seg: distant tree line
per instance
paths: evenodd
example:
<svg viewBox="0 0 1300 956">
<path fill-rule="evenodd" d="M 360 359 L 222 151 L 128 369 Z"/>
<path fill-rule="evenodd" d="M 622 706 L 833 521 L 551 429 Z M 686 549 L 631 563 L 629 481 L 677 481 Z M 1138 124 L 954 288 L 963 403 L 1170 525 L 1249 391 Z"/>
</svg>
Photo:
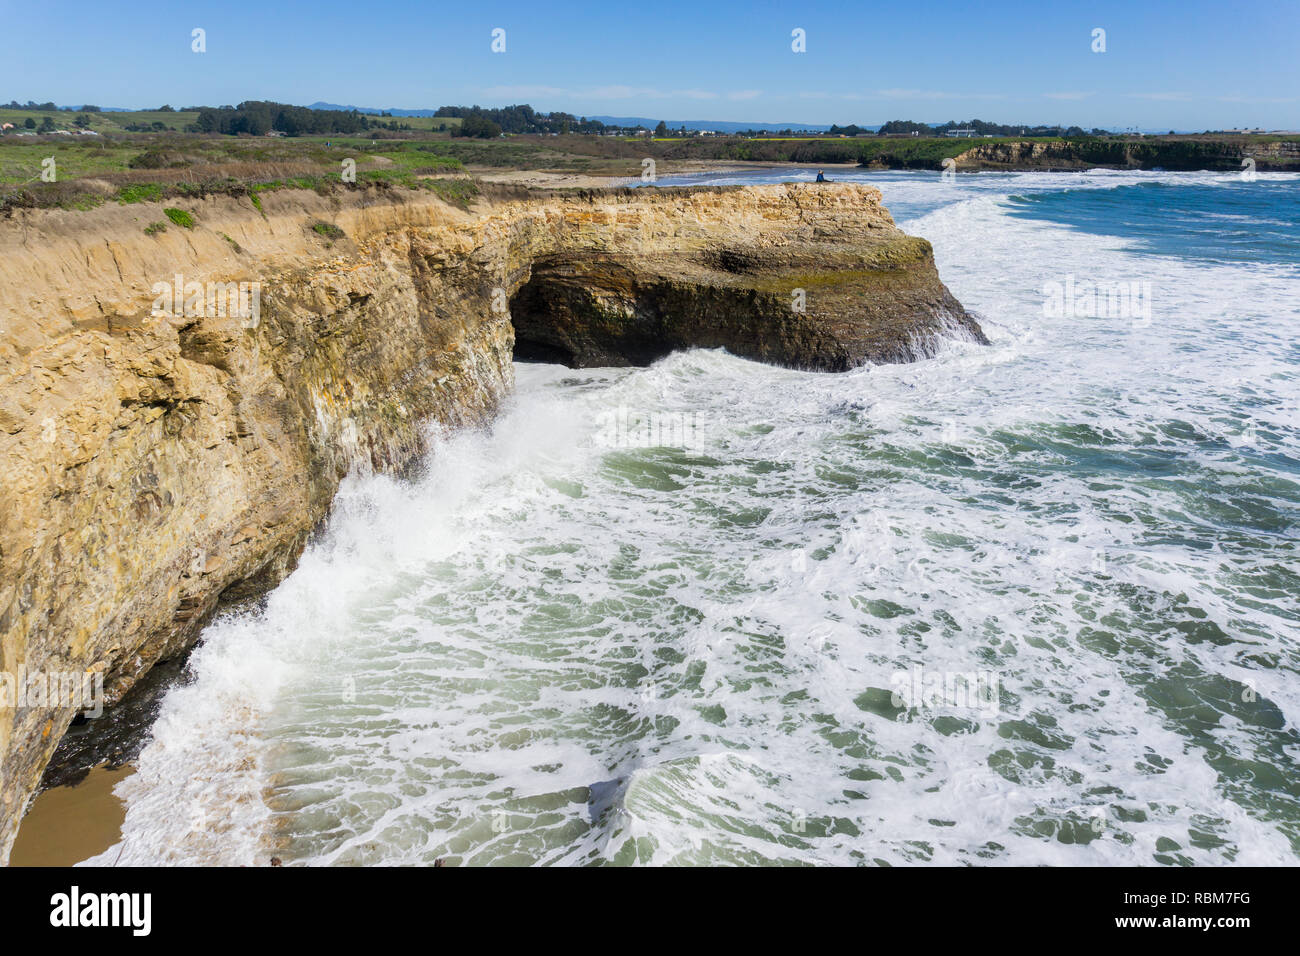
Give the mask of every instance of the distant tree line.
<svg viewBox="0 0 1300 956">
<path fill-rule="evenodd" d="M 435 112 L 435 116 L 462 119 L 460 129 L 452 128 L 452 135 L 493 138 L 502 134 L 595 134 L 635 132 L 646 128 L 642 126 L 632 127 L 615 126 L 561 111 L 539 113 L 526 103 L 498 108 L 485 108 L 478 106 L 442 106 Z"/>
<path fill-rule="evenodd" d="M 972 130 L 975 136 L 1019 137 L 1074 137 L 1107 135 L 1107 130 L 1094 128 L 1089 132 L 1078 126 L 1065 127 L 1057 125 L 1001 124 L 975 119 L 967 121 L 950 121 L 941 125 L 930 125 L 907 120 L 891 120 L 880 127 L 877 135 L 912 135 L 942 137 L 955 130 Z M 846 132 L 854 127 L 841 129 L 832 126 L 831 132 Z"/>
<path fill-rule="evenodd" d="M 354 134 L 377 128 L 395 129 L 411 127 L 391 121 L 387 123 L 355 110 L 320 110 L 266 101 L 246 101 L 235 106 L 205 107 L 199 108 L 197 118 L 189 129 L 196 132 L 233 135 L 244 134 L 260 136 L 276 130 L 290 136 L 318 134 Z"/>
<path fill-rule="evenodd" d="M 101 112 L 101 107 L 93 105 L 84 105 L 79 108 L 69 107 L 58 107 L 54 102 L 37 103 L 30 100 L 25 103 L 20 103 L 14 99 L 6 104 L 0 104 L 0 108 L 12 110 L 24 110 L 46 112 Z"/>
<path fill-rule="evenodd" d="M 197 120 L 186 128 L 186 132 L 261 135 L 274 131 L 289 135 L 356 134 L 374 130 L 406 131 L 414 128 L 385 111 L 376 116 L 355 110 L 324 110 L 265 101 L 246 101 L 235 106 L 185 107 L 183 112 L 197 112 Z M 547 134 L 628 135 L 651 132 L 643 126 L 619 126 L 560 111 L 542 113 L 525 103 L 496 108 L 474 106 L 441 106 L 434 117 L 460 119 L 460 125 L 442 124 L 437 130 L 451 129 L 452 136 L 491 139 L 506 134 Z M 1097 128 L 1088 131 L 1078 126 L 1003 124 L 976 119 L 933 125 L 907 120 L 890 120 L 874 131 L 879 136 L 910 135 L 940 138 L 955 130 L 971 130 L 974 136 L 1019 137 L 1083 137 L 1108 135 L 1109 131 Z M 831 126 L 825 135 L 809 130 L 746 130 L 731 134 L 748 138 L 810 136 L 852 137 L 873 134 L 872 130 L 855 124 Z M 73 111 L 86 114 L 102 112 L 97 105 L 59 108 L 54 102 L 11 101 L 2 108 L 43 112 Z M 655 138 L 690 137 L 699 133 L 681 126 L 674 130 L 661 120 L 653 130 Z M 155 121 L 133 123 L 124 127 L 131 132 L 165 131 L 173 127 Z M 175 113 L 172 106 L 165 104 L 153 112 Z M 88 126 L 79 116 L 77 125 Z"/>
</svg>

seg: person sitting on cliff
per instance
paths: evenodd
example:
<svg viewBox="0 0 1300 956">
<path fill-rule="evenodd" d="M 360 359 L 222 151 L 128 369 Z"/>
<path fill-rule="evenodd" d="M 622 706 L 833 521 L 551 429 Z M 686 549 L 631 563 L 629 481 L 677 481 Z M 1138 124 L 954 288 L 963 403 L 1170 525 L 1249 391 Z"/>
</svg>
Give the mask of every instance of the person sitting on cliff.
<svg viewBox="0 0 1300 956">
<path fill-rule="evenodd" d="M 819 170 L 816 177 L 816 182 L 825 182 L 827 181 L 822 170 Z"/>
</svg>

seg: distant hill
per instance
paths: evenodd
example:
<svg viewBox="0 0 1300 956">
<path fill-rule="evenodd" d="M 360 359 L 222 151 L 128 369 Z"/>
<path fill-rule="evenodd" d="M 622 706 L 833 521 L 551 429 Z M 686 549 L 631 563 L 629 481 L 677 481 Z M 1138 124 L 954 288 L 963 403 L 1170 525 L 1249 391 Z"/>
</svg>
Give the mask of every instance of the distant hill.
<svg viewBox="0 0 1300 956">
<path fill-rule="evenodd" d="M 382 113 L 388 113 L 395 117 L 431 117 L 436 115 L 437 109 L 403 109 L 362 107 L 334 104 L 319 101 L 309 105 L 307 108 L 315 110 L 352 111 L 370 115 L 378 115 Z"/>
</svg>

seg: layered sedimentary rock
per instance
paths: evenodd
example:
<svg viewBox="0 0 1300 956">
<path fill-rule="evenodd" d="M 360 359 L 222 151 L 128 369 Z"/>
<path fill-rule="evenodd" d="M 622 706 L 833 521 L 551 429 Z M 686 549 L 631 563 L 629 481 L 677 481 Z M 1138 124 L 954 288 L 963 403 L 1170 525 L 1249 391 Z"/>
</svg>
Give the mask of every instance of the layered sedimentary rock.
<svg viewBox="0 0 1300 956">
<path fill-rule="evenodd" d="M 1258 170 L 1292 171 L 1300 168 L 1300 141 L 1258 142 L 1222 138 L 1209 140 L 1150 140 L 1146 141 L 1086 139 L 1059 141 L 983 142 L 954 157 L 957 167 L 963 169 L 1019 169 L 1072 170 L 1096 168 L 1140 169 L 1240 171 L 1248 158 Z"/>
<path fill-rule="evenodd" d="M 946 333 L 982 340 L 979 328 L 938 280 L 928 242 L 901 234 L 870 186 L 809 185 L 552 194 L 458 209 L 427 193 L 364 190 L 324 196 L 304 191 L 263 193 L 260 208 L 231 196 L 179 202 L 197 225 L 145 234 L 161 210 L 144 204 L 85 211 L 20 213 L 0 226 L 0 675 L 101 673 L 110 705 L 156 662 L 183 652 L 218 606 L 265 591 L 287 573 L 349 470 L 400 468 L 421 452 L 429 426 L 457 427 L 487 422 L 511 389 L 516 330 L 520 352 L 580 365 L 640 363 L 687 346 L 723 347 L 756 359 L 823 371 L 923 355 Z M 5 858 L 22 812 L 75 709 L 0 687 L 0 861 Z M 256 306 L 239 315 L 222 284 L 253 283 Z"/>
</svg>

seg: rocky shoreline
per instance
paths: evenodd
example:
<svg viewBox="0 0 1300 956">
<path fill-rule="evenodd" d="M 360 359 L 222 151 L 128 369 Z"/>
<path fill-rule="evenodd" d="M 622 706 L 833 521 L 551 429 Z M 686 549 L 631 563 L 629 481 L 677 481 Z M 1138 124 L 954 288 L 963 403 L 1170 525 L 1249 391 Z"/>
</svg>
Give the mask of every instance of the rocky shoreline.
<svg viewBox="0 0 1300 956">
<path fill-rule="evenodd" d="M 954 157 L 956 168 L 962 170 L 1032 171 L 1079 171 L 1093 169 L 1107 169 L 1193 171 L 1241 171 L 1246 156 L 1254 161 L 1254 169 L 1261 171 L 1296 171 L 1300 166 L 1300 141 L 1281 141 L 1245 144 L 1227 140 L 1205 142 L 1184 140 L 1167 141 L 1155 139 L 1150 141 L 1115 140 L 978 142 L 970 149 Z"/>
<path fill-rule="evenodd" d="M 643 364 L 680 347 L 722 347 L 758 361 L 828 371 L 926 356 L 945 335 L 984 341 L 978 325 L 939 281 L 929 243 L 899 231 L 873 187 L 849 184 L 546 192 L 458 208 L 427 193 L 366 189 L 328 194 L 287 190 L 265 194 L 259 205 L 229 195 L 177 201 L 194 226 L 148 235 L 143 227 L 161 212 L 142 204 L 87 211 L 24 210 L 0 226 L 0 465 L 9 492 L 0 519 L 0 672 L 99 674 L 110 707 L 158 663 L 182 656 L 215 610 L 272 588 L 290 569 L 349 471 L 401 469 L 423 450 L 427 426 L 457 428 L 489 422 L 513 385 L 512 357 L 533 354 L 575 365 Z M 0 863 L 6 858 L 24 808 L 78 709 L 53 703 L 0 699 Z M 253 309 L 217 309 L 225 292 L 254 285 Z M 163 308 L 174 282 L 181 308 Z"/>
</svg>

